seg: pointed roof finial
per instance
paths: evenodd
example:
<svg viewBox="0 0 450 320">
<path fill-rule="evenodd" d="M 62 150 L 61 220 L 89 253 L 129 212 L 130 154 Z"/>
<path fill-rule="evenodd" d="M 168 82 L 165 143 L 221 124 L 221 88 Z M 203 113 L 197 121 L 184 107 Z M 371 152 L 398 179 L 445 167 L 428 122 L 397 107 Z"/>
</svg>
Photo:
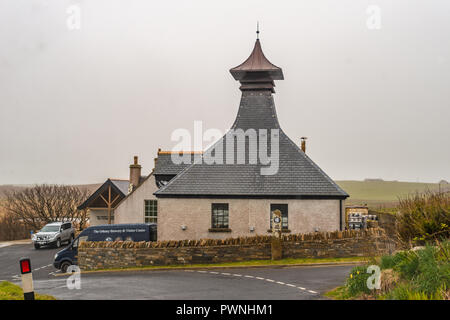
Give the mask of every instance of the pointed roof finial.
<svg viewBox="0 0 450 320">
<path fill-rule="evenodd" d="M 257 31 L 256 32 L 257 36 L 257 40 L 259 40 L 259 32 L 260 34 L 259 27 L 259 21 L 257 21 Z"/>
</svg>

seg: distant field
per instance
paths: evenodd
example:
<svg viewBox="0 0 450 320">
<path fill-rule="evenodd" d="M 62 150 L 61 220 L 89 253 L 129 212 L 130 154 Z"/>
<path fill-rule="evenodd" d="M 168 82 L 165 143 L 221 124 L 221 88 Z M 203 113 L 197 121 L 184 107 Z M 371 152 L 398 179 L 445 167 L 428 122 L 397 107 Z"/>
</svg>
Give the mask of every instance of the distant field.
<svg viewBox="0 0 450 320">
<path fill-rule="evenodd" d="M 350 196 L 345 203 L 348 205 L 359 204 L 366 204 L 373 208 L 394 207 L 397 203 L 398 197 L 406 196 L 411 193 L 420 192 L 431 190 L 435 191 L 439 190 L 439 184 L 435 183 L 420 183 L 389 181 L 376 181 L 372 180 L 368 181 L 360 181 L 344 180 L 342 181 L 336 181 Z M 0 203 L 4 198 L 6 192 L 17 191 L 22 190 L 29 186 L 23 185 L 0 185 Z M 102 184 L 91 184 L 89 185 L 76 185 L 80 188 L 88 188 L 92 193 Z M 441 191 L 450 191 L 450 184 L 441 184 Z"/>
<path fill-rule="evenodd" d="M 31 187 L 34 185 L 0 185 L 0 201 L 5 198 L 7 192 L 15 192 L 23 190 L 29 187 Z M 81 189 L 85 189 L 87 188 L 90 192 L 94 192 L 97 188 L 101 186 L 101 184 L 87 184 L 83 185 L 73 185 Z"/>
<path fill-rule="evenodd" d="M 398 200 L 398 197 L 403 197 L 411 193 L 419 192 L 423 192 L 427 190 L 438 191 L 439 189 L 439 184 L 435 183 L 419 183 L 390 181 L 349 181 L 336 181 L 337 184 L 347 192 L 351 197 L 347 199 L 346 204 L 367 204 L 371 207 L 377 208 L 382 207 L 388 207 L 395 206 Z M 450 185 L 441 184 L 441 191 L 450 191 Z"/>
</svg>

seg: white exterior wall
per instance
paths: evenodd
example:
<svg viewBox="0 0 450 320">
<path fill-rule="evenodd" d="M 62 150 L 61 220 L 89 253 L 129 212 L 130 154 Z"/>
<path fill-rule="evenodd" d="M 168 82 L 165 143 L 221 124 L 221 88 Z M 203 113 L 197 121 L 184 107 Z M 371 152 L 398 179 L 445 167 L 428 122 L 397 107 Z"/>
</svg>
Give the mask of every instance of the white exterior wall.
<svg viewBox="0 0 450 320">
<path fill-rule="evenodd" d="M 127 197 L 123 199 L 121 203 L 115 208 L 115 217 L 114 224 L 133 223 L 144 223 L 144 200 L 156 200 L 156 198 L 153 194 L 157 189 L 154 176 L 152 175 L 144 181 L 138 188 Z M 158 215 L 158 223 L 159 221 L 159 213 Z"/>
<path fill-rule="evenodd" d="M 340 200 L 304 200 L 296 199 L 290 200 L 268 199 L 216 199 L 158 198 L 158 240 L 176 240 L 210 238 L 224 238 L 267 234 L 270 226 L 270 204 L 288 204 L 288 227 L 291 233 L 305 233 L 314 232 L 316 228 L 320 231 L 334 231 L 340 229 Z M 232 232 L 208 232 L 211 227 L 211 203 L 229 203 L 229 227 Z M 186 226 L 186 231 L 181 229 L 182 224 Z M 250 233 L 250 227 L 254 227 L 255 231 Z"/>
<path fill-rule="evenodd" d="M 88 212 L 89 212 L 89 225 L 91 226 L 95 226 L 99 225 L 108 224 L 108 210 L 106 209 L 102 209 L 90 208 Z M 111 210 L 112 223 L 114 223 L 114 210 Z"/>
</svg>

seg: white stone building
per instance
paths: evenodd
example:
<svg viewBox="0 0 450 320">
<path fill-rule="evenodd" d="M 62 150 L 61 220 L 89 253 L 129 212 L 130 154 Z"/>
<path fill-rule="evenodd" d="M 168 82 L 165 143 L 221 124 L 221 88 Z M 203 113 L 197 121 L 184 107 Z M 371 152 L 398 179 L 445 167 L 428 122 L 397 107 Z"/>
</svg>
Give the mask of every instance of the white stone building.
<svg viewBox="0 0 450 320">
<path fill-rule="evenodd" d="M 202 154 L 191 153 L 191 163 L 177 164 L 173 163 L 170 152 L 159 151 L 154 170 L 117 204 L 114 211 L 115 218 L 114 223 L 156 222 L 158 226 L 158 240 L 198 239 L 203 238 L 223 238 L 271 233 L 271 214 L 276 208 L 282 212 L 283 232 L 301 233 L 319 231 L 331 231 L 343 229 L 345 224 L 343 201 L 349 196 L 307 156 L 304 149 L 299 148 L 283 131 L 278 122 L 273 96 L 275 87 L 274 80 L 283 80 L 283 71 L 267 60 L 263 53 L 258 39 L 250 56 L 244 63 L 230 70 L 233 77 L 241 83 L 242 96 L 237 116 L 232 129 L 246 132 L 266 130 L 270 136 L 273 131 L 278 145 L 268 138 L 268 151 L 279 152 L 277 170 L 274 174 L 262 175 L 260 170 L 268 166 L 264 164 L 247 161 L 255 153 L 261 154 L 259 142 L 255 151 L 246 143 L 244 155 L 245 163 L 239 163 L 233 154 L 233 163 L 226 163 L 227 149 L 222 149 L 226 144 L 226 135 L 217 143 Z M 206 164 L 206 157 L 219 155 L 223 152 L 223 163 Z"/>
</svg>

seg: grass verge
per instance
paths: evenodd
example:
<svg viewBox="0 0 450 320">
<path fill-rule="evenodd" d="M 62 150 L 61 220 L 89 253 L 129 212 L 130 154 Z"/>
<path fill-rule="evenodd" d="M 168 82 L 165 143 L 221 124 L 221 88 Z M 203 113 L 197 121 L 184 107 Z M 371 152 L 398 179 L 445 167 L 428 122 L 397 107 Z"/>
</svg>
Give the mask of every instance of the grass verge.
<svg viewBox="0 0 450 320">
<path fill-rule="evenodd" d="M 7 281 L 3 281 L 1 282 L 0 283 L 0 300 L 24 300 L 22 288 L 19 286 Z M 53 297 L 54 296 L 37 294 L 35 292 L 35 299 L 38 300 L 57 300 Z"/>
<path fill-rule="evenodd" d="M 349 298 L 346 292 L 346 288 L 343 286 L 339 286 L 341 287 L 338 287 L 325 293 L 324 296 L 328 297 L 334 300 L 345 300 Z"/>
<path fill-rule="evenodd" d="M 356 299 L 369 300 L 375 299 L 380 300 L 450 300 L 450 240 L 446 240 L 442 242 L 429 243 L 421 249 L 400 251 L 393 255 L 386 255 L 374 260 L 373 264 L 378 265 L 380 271 L 379 285 L 376 289 L 368 284 L 373 283 L 376 279 L 372 273 L 367 269 L 368 265 L 362 265 L 353 268 L 343 286 L 334 289 L 324 294 L 328 297 L 338 300 Z"/>
<path fill-rule="evenodd" d="M 83 273 L 97 272 L 120 271 L 154 270 L 163 269 L 165 270 L 170 269 L 202 268 L 219 268 L 248 267 L 280 266 L 312 265 L 316 264 L 337 263 L 360 263 L 368 261 L 368 258 L 364 257 L 346 257 L 344 258 L 332 258 L 298 259 L 265 260 L 254 260 L 235 262 L 208 264 L 192 264 L 180 265 L 158 266 L 125 267 L 123 268 L 108 268 L 89 271 L 83 271 Z"/>
</svg>

